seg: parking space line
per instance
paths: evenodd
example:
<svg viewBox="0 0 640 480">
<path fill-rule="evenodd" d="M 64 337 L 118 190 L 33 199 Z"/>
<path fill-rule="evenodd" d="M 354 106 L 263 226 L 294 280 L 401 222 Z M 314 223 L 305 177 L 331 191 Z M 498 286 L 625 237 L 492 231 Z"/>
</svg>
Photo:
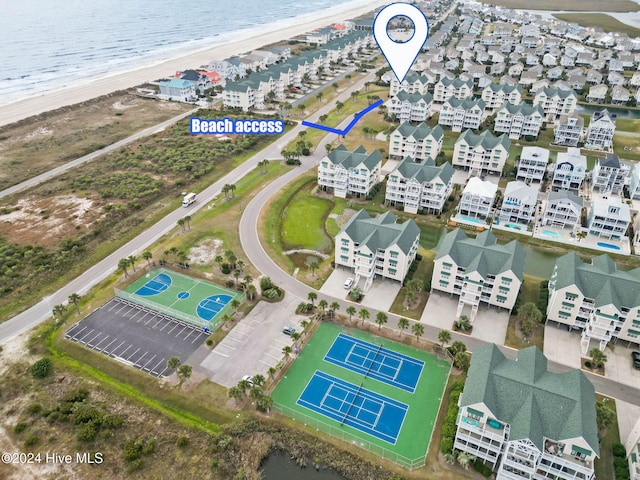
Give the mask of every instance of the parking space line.
<svg viewBox="0 0 640 480">
<path fill-rule="evenodd" d="M 149 323 L 154 320 L 155 316 L 151 316 L 151 318 L 144 323 L 145 326 Z"/>
<path fill-rule="evenodd" d="M 183 326 L 182 330 L 175 335 L 175 338 L 178 338 L 180 334 L 184 331 L 185 328 L 187 328 L 186 324 L 185 326 Z"/>
<path fill-rule="evenodd" d="M 160 317 L 156 323 L 152 328 L 152 329 L 156 329 L 157 326 L 164 321 L 164 319 Z"/>
<path fill-rule="evenodd" d="M 174 329 L 180 325 L 177 323 L 176 322 L 174 326 L 168 333 L 167 331 L 167 335 L 171 334 Z"/>
<path fill-rule="evenodd" d="M 140 349 L 139 347 L 135 352 L 128 357 L 127 356 L 127 361 L 131 361 L 130 360 Z"/>
<path fill-rule="evenodd" d="M 157 355 L 152 355 L 154 356 L 150 358 L 152 359 L 150 359 L 143 365 L 142 369 L 144 369 L 152 360 L 156 358 Z"/>
<path fill-rule="evenodd" d="M 103 352 L 107 350 L 113 343 L 117 341 L 117 338 L 114 338 L 108 345 L 101 349 L 101 352 Z"/>
<path fill-rule="evenodd" d="M 143 354 L 134 361 L 134 364 L 139 365 L 139 361 L 140 363 L 144 357 L 148 354 L 148 351 L 144 351 L 146 352 Z"/>
<path fill-rule="evenodd" d="M 115 355 L 115 352 L 125 343 L 124 340 L 118 345 L 118 346 L 111 351 L 111 353 Z"/>
<path fill-rule="evenodd" d="M 169 369 L 165 367 L 165 369 L 161 370 L 163 371 L 159 373 L 158 376 L 159 377 L 164 376 L 165 372 Z"/>
<path fill-rule="evenodd" d="M 110 337 L 109 335 L 105 335 L 105 337 L 97 343 L 94 347 L 97 351 L 99 345 Z"/>
<path fill-rule="evenodd" d="M 87 326 L 83 326 L 81 330 L 80 328 L 80 331 L 74 334 L 72 338 L 75 342 L 75 340 L 82 332 L 88 328 Z"/>
<path fill-rule="evenodd" d="M 86 337 L 95 331 L 96 330 L 92 329 L 90 331 L 83 336 L 80 340 L 81 341 L 83 341 L 85 337 Z"/>
<path fill-rule="evenodd" d="M 165 328 L 173 323 L 174 322 L 165 322 L 165 325 L 160 329 L 161 333 L 164 329 Z"/>
<path fill-rule="evenodd" d="M 103 334 L 102 332 L 98 332 L 91 340 L 87 342 L 87 346 L 88 344 L 92 349 L 93 347 L 92 342 L 98 337 Z"/>
<path fill-rule="evenodd" d="M 229 357 L 229 355 L 225 354 L 222 353 L 214 349 L 212 352 L 213 353 L 215 353 L 224 357 Z"/>
<path fill-rule="evenodd" d="M 148 311 L 144 311 L 140 310 L 145 314 L 136 321 L 136 323 L 140 323 L 140 322 L 144 321 L 149 314 L 149 312 Z"/>
<path fill-rule="evenodd" d="M 119 354 L 119 356 L 124 358 L 124 354 L 132 347 L 132 344 L 129 344 L 125 350 Z"/>
<path fill-rule="evenodd" d="M 137 310 L 135 314 L 131 316 L 129 320 L 131 320 L 131 321 L 135 319 L 141 312 L 142 314 L 142 310 Z"/>
<path fill-rule="evenodd" d="M 196 336 L 192 342 L 190 343 L 192 344 L 199 340 L 202 341 L 203 341 L 206 339 L 204 338 L 201 339 L 201 336 Z"/>
<path fill-rule="evenodd" d="M 151 373 L 152 372 L 156 371 L 156 369 L 159 365 L 165 361 L 165 357 L 164 357 L 151 369 Z"/>
</svg>

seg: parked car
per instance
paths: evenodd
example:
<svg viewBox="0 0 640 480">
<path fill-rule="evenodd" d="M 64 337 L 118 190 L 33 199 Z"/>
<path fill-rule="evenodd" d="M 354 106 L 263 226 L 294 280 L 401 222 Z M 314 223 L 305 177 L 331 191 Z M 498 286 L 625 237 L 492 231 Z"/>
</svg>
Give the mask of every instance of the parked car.
<svg viewBox="0 0 640 480">
<path fill-rule="evenodd" d="M 354 282 L 354 279 L 352 278 L 348 278 L 344 283 L 344 288 L 347 289 L 351 288 Z"/>
<path fill-rule="evenodd" d="M 291 335 L 295 333 L 297 333 L 296 332 L 295 328 L 288 326 L 287 326 L 283 328 L 283 333 L 290 336 Z"/>
<path fill-rule="evenodd" d="M 244 375 L 242 378 L 242 380 L 246 380 L 252 388 L 253 384 L 252 376 L 248 375 Z"/>
<path fill-rule="evenodd" d="M 631 354 L 632 358 L 633 366 L 635 369 L 640 370 L 640 352 L 636 351 L 633 351 Z"/>
</svg>

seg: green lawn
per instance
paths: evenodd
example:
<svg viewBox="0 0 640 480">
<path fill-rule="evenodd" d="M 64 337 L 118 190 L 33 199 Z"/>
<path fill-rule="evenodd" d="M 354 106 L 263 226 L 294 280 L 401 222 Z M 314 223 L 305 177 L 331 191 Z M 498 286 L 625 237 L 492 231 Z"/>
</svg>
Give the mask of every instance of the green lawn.
<svg viewBox="0 0 640 480">
<path fill-rule="evenodd" d="M 616 121 L 616 128 L 618 131 L 631 132 L 636 132 L 640 131 L 640 119 L 626 118 L 618 118 Z"/>
<path fill-rule="evenodd" d="M 622 159 L 626 159 L 640 161 L 640 138 L 621 135 L 614 135 L 614 152 Z M 625 147 L 627 148 L 625 151 Z"/>
<path fill-rule="evenodd" d="M 431 354 L 385 339 L 383 347 L 425 362 L 415 392 L 411 393 L 367 376 L 366 380 L 362 374 L 325 361 L 324 357 L 340 332 L 376 344 L 380 344 L 381 338 L 359 330 L 351 329 L 328 323 L 320 325 L 309 342 L 293 362 L 286 375 L 279 383 L 273 393 L 275 404 L 274 409 L 336 437 L 360 446 L 400 464 L 406 464 L 400 456 L 421 462 L 426 455 L 433 427 L 435 423 L 442 395 L 448 378 L 449 366 L 447 362 L 437 359 Z M 320 414 L 296 403 L 316 371 L 321 371 L 357 386 L 364 382 L 362 388 L 380 394 L 409 406 L 395 444 L 389 443 L 374 436 Z"/>
<path fill-rule="evenodd" d="M 297 249 L 310 249 L 325 253 L 331 253 L 332 241 L 324 230 L 325 219 L 331 210 L 333 206 L 331 201 L 315 197 L 311 192 L 316 184 L 315 180 L 311 180 L 295 193 L 285 207 L 282 213 L 282 219 L 281 241 L 284 250 Z"/>
<path fill-rule="evenodd" d="M 620 436 L 618 423 L 616 415 L 612 424 L 607 429 L 605 434 L 600 443 L 600 458 L 595 460 L 594 468 L 597 479 L 616 479 L 615 474 L 613 454 L 612 449 L 614 444 L 620 443 Z M 608 397 L 596 393 L 596 400 L 606 402 L 608 407 L 616 413 L 616 404 L 614 400 Z"/>
</svg>

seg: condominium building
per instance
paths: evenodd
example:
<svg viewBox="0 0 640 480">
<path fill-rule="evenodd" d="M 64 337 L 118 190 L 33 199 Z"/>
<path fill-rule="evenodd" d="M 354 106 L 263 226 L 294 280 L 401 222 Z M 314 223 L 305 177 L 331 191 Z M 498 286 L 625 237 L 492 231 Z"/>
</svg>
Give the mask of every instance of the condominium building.
<svg viewBox="0 0 640 480">
<path fill-rule="evenodd" d="M 353 216 L 335 238 L 335 264 L 353 270 L 355 277 L 355 286 L 362 279 L 366 280 L 362 290 L 367 291 L 376 276 L 383 278 L 388 278 L 402 283 L 410 267 L 416 256 L 419 244 L 420 230 L 416 223 L 410 219 L 401 224 L 397 223 L 397 217 L 389 211 L 373 218 L 363 209 Z"/>
<path fill-rule="evenodd" d="M 594 199 L 588 214 L 588 227 L 589 235 L 615 240 L 619 240 L 624 237 L 631 221 L 630 207 L 617 196 L 613 196 L 606 199 Z"/>
<path fill-rule="evenodd" d="M 590 340 L 596 340 L 598 349 L 603 350 L 610 341 L 619 339 L 638 344 L 640 336 L 640 268 L 627 271 L 617 270 L 616 265 L 610 257 L 605 254 L 593 258 L 591 263 L 584 262 L 576 253 L 572 252 L 557 259 L 549 283 L 549 299 L 547 311 L 547 319 L 581 331 L 581 351 L 586 355 L 590 348 Z"/>
<path fill-rule="evenodd" d="M 405 157 L 389 175 L 386 188 L 385 200 L 393 206 L 402 206 L 405 212 L 415 214 L 421 212 L 440 214 L 446 201 L 451 193 L 453 186 L 452 181 L 454 170 L 450 163 L 446 162 L 440 166 L 435 166 L 433 159 L 427 158 L 423 163 L 415 163 L 411 157 Z"/>
<path fill-rule="evenodd" d="M 456 166 L 462 167 L 469 170 L 470 174 L 475 173 L 481 175 L 487 173 L 501 175 L 505 163 L 508 157 L 511 143 L 506 133 L 498 137 L 491 134 L 488 130 L 476 135 L 470 130 L 465 130 L 458 138 L 455 143 L 452 164 Z"/>
<path fill-rule="evenodd" d="M 575 193 L 578 193 L 586 174 L 587 163 L 586 156 L 582 155 L 579 148 L 570 147 L 566 152 L 558 152 L 552 182 L 552 189 L 555 191 L 560 189 L 569 190 Z"/>
<path fill-rule="evenodd" d="M 544 119 L 544 113 L 540 106 L 535 106 L 525 103 L 521 103 L 517 105 L 507 103 L 498 109 L 495 121 L 494 131 L 500 133 L 504 133 L 508 134 L 509 138 L 516 140 L 526 136 L 537 137 Z"/>
<path fill-rule="evenodd" d="M 629 194 L 632 199 L 640 199 L 640 162 L 635 162 L 631 174 L 629 184 Z"/>
<path fill-rule="evenodd" d="M 499 215 L 499 219 L 501 224 L 510 222 L 526 226 L 530 223 L 534 221 L 535 211 L 537 203 L 538 189 L 528 185 L 520 180 L 507 183 L 504 194 L 502 204 Z"/>
<path fill-rule="evenodd" d="M 452 97 L 459 99 L 471 98 L 473 94 L 473 81 L 470 79 L 465 81 L 457 77 L 453 79 L 450 79 L 446 77 L 442 77 L 436 84 L 434 88 L 434 102 L 441 103 Z"/>
<path fill-rule="evenodd" d="M 543 109 L 547 121 L 554 121 L 558 119 L 563 115 L 569 115 L 573 112 L 577 104 L 577 96 L 573 89 L 567 90 L 556 88 L 542 88 L 535 95 L 533 103 L 534 106 L 540 105 Z"/>
<path fill-rule="evenodd" d="M 165 81 L 157 82 L 160 90 L 160 95 L 172 100 L 180 102 L 189 102 L 197 100 L 196 83 L 186 80 L 174 78 L 169 81 Z"/>
<path fill-rule="evenodd" d="M 516 179 L 525 181 L 526 183 L 535 182 L 542 182 L 549 160 L 549 150 L 539 147 L 523 147 L 518 165 Z"/>
<path fill-rule="evenodd" d="M 604 194 L 619 194 L 622 190 L 630 170 L 629 166 L 620 162 L 617 155 L 610 153 L 606 155 L 606 158 L 597 158 L 592 174 L 592 188 Z"/>
<path fill-rule="evenodd" d="M 471 177 L 463 190 L 460 201 L 458 205 L 458 214 L 476 220 L 480 220 L 484 221 L 487 217 L 491 216 L 493 205 L 497 190 L 497 185 L 489 181 L 484 181 L 477 177 Z"/>
<path fill-rule="evenodd" d="M 609 113 L 609 111 L 605 109 L 593 113 L 586 135 L 585 147 L 601 150 L 607 150 L 611 148 L 613 144 L 613 139 L 615 132 L 617 115 Z"/>
<path fill-rule="evenodd" d="M 516 105 L 520 104 L 522 98 L 523 88 L 521 85 L 503 85 L 496 83 L 491 83 L 485 87 L 482 91 L 481 97 L 485 104 L 486 109 L 492 112 L 502 107 L 506 103 L 510 103 Z"/>
<path fill-rule="evenodd" d="M 582 136 L 584 127 L 584 119 L 578 113 L 573 113 L 569 115 L 562 115 L 559 120 L 554 133 L 554 144 L 574 147 L 576 148 Z"/>
<path fill-rule="evenodd" d="M 409 93 L 403 90 L 399 92 L 396 96 L 391 98 L 387 103 L 388 114 L 401 122 L 425 122 L 430 115 L 430 109 L 433 102 L 433 96 L 429 93 L 422 94 L 418 93 Z"/>
<path fill-rule="evenodd" d="M 425 74 L 421 76 L 414 73 L 409 73 L 405 78 L 401 84 L 393 74 L 390 83 L 390 97 L 393 97 L 397 95 L 402 91 L 412 94 L 416 94 L 425 95 L 427 92 L 431 82 Z"/>
<path fill-rule="evenodd" d="M 390 136 L 390 141 L 389 154 L 391 158 L 401 159 L 408 156 L 412 157 L 417 162 L 423 161 L 430 157 L 435 160 L 441 149 L 444 136 L 444 130 L 438 125 L 432 129 L 425 123 L 421 123 L 415 126 L 406 121 L 398 127 Z"/>
<path fill-rule="evenodd" d="M 318 168 L 318 184 L 322 189 L 332 191 L 336 197 L 344 198 L 348 196 L 367 197 L 373 186 L 379 182 L 382 157 L 377 149 L 368 154 L 362 145 L 353 151 L 348 151 L 344 145 L 339 145 L 320 161 Z"/>
<path fill-rule="evenodd" d="M 464 129 L 478 129 L 482 120 L 484 112 L 485 104 L 483 100 L 470 98 L 461 100 L 452 97 L 446 100 L 443 104 L 440 111 L 438 123 L 442 125 L 451 126 L 453 132 L 460 132 Z"/>
<path fill-rule="evenodd" d="M 630 476 L 630 480 L 640 480 L 640 419 L 637 419 L 627 439 L 623 439 L 627 454 Z"/>
<path fill-rule="evenodd" d="M 472 454 L 495 471 L 497 480 L 595 480 L 594 461 L 600 456 L 596 412 L 595 388 L 579 368 L 560 373 L 553 373 L 548 370 L 546 357 L 536 346 L 518 350 L 516 360 L 509 360 L 494 343 L 474 350 L 464 389 L 459 399 L 460 410 L 458 416 L 454 449 Z"/>
<path fill-rule="evenodd" d="M 577 195 L 567 190 L 560 190 L 555 192 L 549 192 L 544 211 L 542 221 L 542 226 L 550 226 L 575 230 L 581 226 L 583 199 Z"/>
<path fill-rule="evenodd" d="M 458 306 L 456 316 L 460 317 L 466 305 L 471 307 L 470 320 L 474 320 L 480 304 L 491 305 L 511 311 L 515 303 L 522 282 L 526 253 L 523 247 L 515 240 L 505 244 L 498 244 L 494 235 L 488 230 L 478 234 L 476 238 L 468 238 L 462 229 L 455 229 L 444 236 L 435 259 L 431 285 L 432 290 L 437 290 L 459 296 Z"/>
</svg>

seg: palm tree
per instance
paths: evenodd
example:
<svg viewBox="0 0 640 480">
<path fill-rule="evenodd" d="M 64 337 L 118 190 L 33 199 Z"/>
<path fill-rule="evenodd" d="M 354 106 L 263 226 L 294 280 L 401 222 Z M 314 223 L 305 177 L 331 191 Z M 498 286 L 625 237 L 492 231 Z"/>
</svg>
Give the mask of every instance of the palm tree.
<svg viewBox="0 0 640 480">
<path fill-rule="evenodd" d="M 181 265 L 185 268 L 188 268 L 188 257 L 185 251 L 180 251 L 177 256 L 180 261 Z"/>
<path fill-rule="evenodd" d="M 230 303 L 231 307 L 234 309 L 234 313 L 237 313 L 237 311 L 241 303 L 238 299 L 234 298 Z"/>
<path fill-rule="evenodd" d="M 257 374 L 252 377 L 252 381 L 255 386 L 261 387 L 265 384 L 266 380 L 263 375 L 259 374 Z"/>
<path fill-rule="evenodd" d="M 235 286 L 237 290 L 238 284 L 238 279 L 241 273 L 239 269 L 236 269 L 233 274 L 235 281 Z"/>
<path fill-rule="evenodd" d="M 146 260 L 148 263 L 148 267 L 150 267 L 150 261 L 153 256 L 152 252 L 148 250 L 146 251 L 145 251 L 141 254 L 142 258 Z"/>
<path fill-rule="evenodd" d="M 376 315 L 376 323 L 378 324 L 379 330 L 381 329 L 382 325 L 387 323 L 388 319 L 388 316 L 383 312 L 378 312 Z"/>
<path fill-rule="evenodd" d="M 176 370 L 181 364 L 181 362 L 179 358 L 174 356 L 175 357 L 172 357 L 167 360 L 166 367 L 170 370 Z"/>
<path fill-rule="evenodd" d="M 225 199 L 228 199 L 229 197 L 228 195 L 230 188 L 229 184 L 225 184 L 222 188 L 222 190 L 225 196 Z"/>
<path fill-rule="evenodd" d="M 424 333 L 424 327 L 425 326 L 420 323 L 415 323 L 412 327 L 412 332 L 416 337 L 416 338 L 419 343 L 419 337 L 421 337 Z"/>
<path fill-rule="evenodd" d="M 312 276 L 315 276 L 315 270 L 319 268 L 319 266 L 318 262 L 314 260 L 315 261 L 312 261 L 307 264 L 308 266 L 312 271 Z"/>
<path fill-rule="evenodd" d="M 336 103 L 336 109 L 339 114 L 344 106 L 344 104 L 342 102 L 338 101 Z"/>
<path fill-rule="evenodd" d="M 179 377 L 181 382 L 190 377 L 192 373 L 192 365 L 183 364 L 178 367 L 177 373 Z"/>
<path fill-rule="evenodd" d="M 244 379 L 243 379 L 238 382 L 237 387 L 242 393 L 243 395 L 246 394 L 246 390 L 250 388 L 251 385 L 250 384 L 248 380 Z"/>
<path fill-rule="evenodd" d="M 225 312 L 221 318 L 222 323 L 225 324 L 232 319 L 231 318 L 228 314 L 226 314 Z"/>
<path fill-rule="evenodd" d="M 235 196 L 235 194 L 234 193 L 237 188 L 238 187 L 234 184 L 229 184 L 228 186 L 231 194 L 231 198 L 234 198 Z"/>
<path fill-rule="evenodd" d="M 257 292 L 257 291 L 256 287 L 252 284 L 250 284 L 247 286 L 246 293 L 247 297 L 249 300 L 253 300 L 254 299 Z"/>
<path fill-rule="evenodd" d="M 309 292 L 308 295 L 308 299 L 312 304 L 312 306 L 316 306 L 314 304 L 314 302 L 317 298 L 317 294 L 314 292 Z"/>
<path fill-rule="evenodd" d="M 174 262 L 177 258 L 177 254 L 179 253 L 179 249 L 175 246 L 174 246 L 170 248 L 169 251 L 173 256 L 174 254 Z"/>
<path fill-rule="evenodd" d="M 253 278 L 251 275 L 247 274 L 243 279 L 243 283 L 245 292 L 246 294 L 246 290 L 248 286 L 248 285 L 252 284 L 253 280 Z"/>
<path fill-rule="evenodd" d="M 333 149 L 333 146 L 329 143 L 327 144 L 325 144 L 325 148 L 327 155 L 329 155 Z"/>
<path fill-rule="evenodd" d="M 362 325 L 363 325 L 366 319 L 370 318 L 370 312 L 365 308 L 361 308 L 358 313 L 358 317 L 362 320 Z"/>
<path fill-rule="evenodd" d="M 606 354 L 602 351 L 595 347 L 594 347 L 588 353 L 592 360 L 592 363 L 595 368 L 602 368 L 608 360 Z"/>
<path fill-rule="evenodd" d="M 263 411 L 267 412 L 268 413 L 273 406 L 274 402 L 273 397 L 270 395 L 264 395 L 264 394 L 257 400 L 256 405 L 256 407 Z"/>
<path fill-rule="evenodd" d="M 131 256 L 127 257 L 127 260 L 133 269 L 134 273 L 136 271 L 135 266 L 135 262 L 139 259 L 134 255 L 129 255 Z"/>
<path fill-rule="evenodd" d="M 185 222 L 184 218 L 180 218 L 181 219 L 178 219 L 177 223 L 182 229 L 183 234 L 185 231 L 185 226 L 184 228 Z"/>
<path fill-rule="evenodd" d="M 470 364 L 470 359 L 466 352 L 464 351 L 460 351 L 455 354 L 453 362 L 454 364 L 458 369 L 466 371 L 469 368 Z"/>
<path fill-rule="evenodd" d="M 335 302 L 332 302 L 329 308 L 330 310 L 331 318 L 333 318 L 334 314 L 340 309 L 340 305 L 338 302 L 334 301 Z"/>
<path fill-rule="evenodd" d="M 118 269 L 123 271 L 125 275 L 125 277 L 128 277 L 128 271 L 127 269 L 129 265 L 129 262 L 127 258 L 123 258 L 119 260 L 118 265 Z"/>
<path fill-rule="evenodd" d="M 244 394 L 242 390 L 237 386 L 233 386 L 229 388 L 228 393 L 229 398 L 233 398 L 236 402 L 236 403 L 241 399 Z"/>
<path fill-rule="evenodd" d="M 287 358 L 289 357 L 293 350 L 292 350 L 291 346 L 287 345 L 281 350 L 286 359 Z"/>
<path fill-rule="evenodd" d="M 190 215 L 186 215 L 184 218 L 186 224 L 188 229 L 190 230 L 190 222 L 192 217 Z"/>
<path fill-rule="evenodd" d="M 221 265 L 224 259 L 221 255 L 216 255 L 214 259 L 215 262 L 218 263 L 220 269 L 221 269 Z"/>
<path fill-rule="evenodd" d="M 267 374 L 272 378 L 270 379 L 274 379 L 275 374 L 277 373 L 277 369 L 276 368 L 272 366 L 273 367 L 269 367 Z"/>
<path fill-rule="evenodd" d="M 300 322 L 303 329 L 303 334 L 306 334 L 310 325 L 310 322 L 307 320 L 303 320 Z"/>
<path fill-rule="evenodd" d="M 467 349 L 465 344 L 461 341 L 454 341 L 451 346 L 450 349 L 454 355 L 454 357 L 457 353 L 461 352 L 465 353 Z"/>
<path fill-rule="evenodd" d="M 397 325 L 400 330 L 400 335 L 402 338 L 403 332 L 403 331 L 409 328 L 409 320 L 406 318 L 402 317 L 398 320 L 398 324 Z"/>
<path fill-rule="evenodd" d="M 346 312 L 349 316 L 349 322 L 353 321 L 352 320 L 352 316 L 356 314 L 357 311 L 355 307 L 353 306 L 349 306 L 348 308 L 347 306 Z"/>
<path fill-rule="evenodd" d="M 245 262 L 242 260 L 238 260 L 236 263 L 237 268 L 242 272 L 243 272 L 243 267 L 245 266 Z"/>
<path fill-rule="evenodd" d="M 78 314 L 80 313 L 79 308 L 79 302 L 81 298 L 80 294 L 74 293 L 73 293 L 68 296 L 68 300 L 69 304 L 71 304 L 75 305 Z"/>
<path fill-rule="evenodd" d="M 293 332 L 291 335 L 291 337 L 294 342 L 294 346 L 298 344 L 296 343 L 300 340 L 301 336 L 300 333 L 296 332 Z"/>
<path fill-rule="evenodd" d="M 262 390 L 259 386 L 254 386 L 250 389 L 249 394 L 249 399 L 253 402 L 255 403 L 263 394 Z"/>
<path fill-rule="evenodd" d="M 62 320 L 62 316 L 66 310 L 66 308 L 63 304 L 58 304 L 53 307 L 53 316 L 56 317 L 56 316 L 61 320 Z"/>
<path fill-rule="evenodd" d="M 328 303 L 325 299 L 321 299 L 318 304 L 318 308 L 319 306 L 322 310 L 323 314 L 324 314 L 326 307 L 327 309 Z"/>
<path fill-rule="evenodd" d="M 475 456 L 469 453 L 461 451 L 458 455 L 457 458 L 459 464 L 467 471 L 472 463 L 476 458 Z"/>
<path fill-rule="evenodd" d="M 444 349 L 444 345 L 450 342 L 451 340 L 451 333 L 447 330 L 442 329 L 438 334 L 438 339 L 441 343 L 441 345 Z"/>
</svg>

